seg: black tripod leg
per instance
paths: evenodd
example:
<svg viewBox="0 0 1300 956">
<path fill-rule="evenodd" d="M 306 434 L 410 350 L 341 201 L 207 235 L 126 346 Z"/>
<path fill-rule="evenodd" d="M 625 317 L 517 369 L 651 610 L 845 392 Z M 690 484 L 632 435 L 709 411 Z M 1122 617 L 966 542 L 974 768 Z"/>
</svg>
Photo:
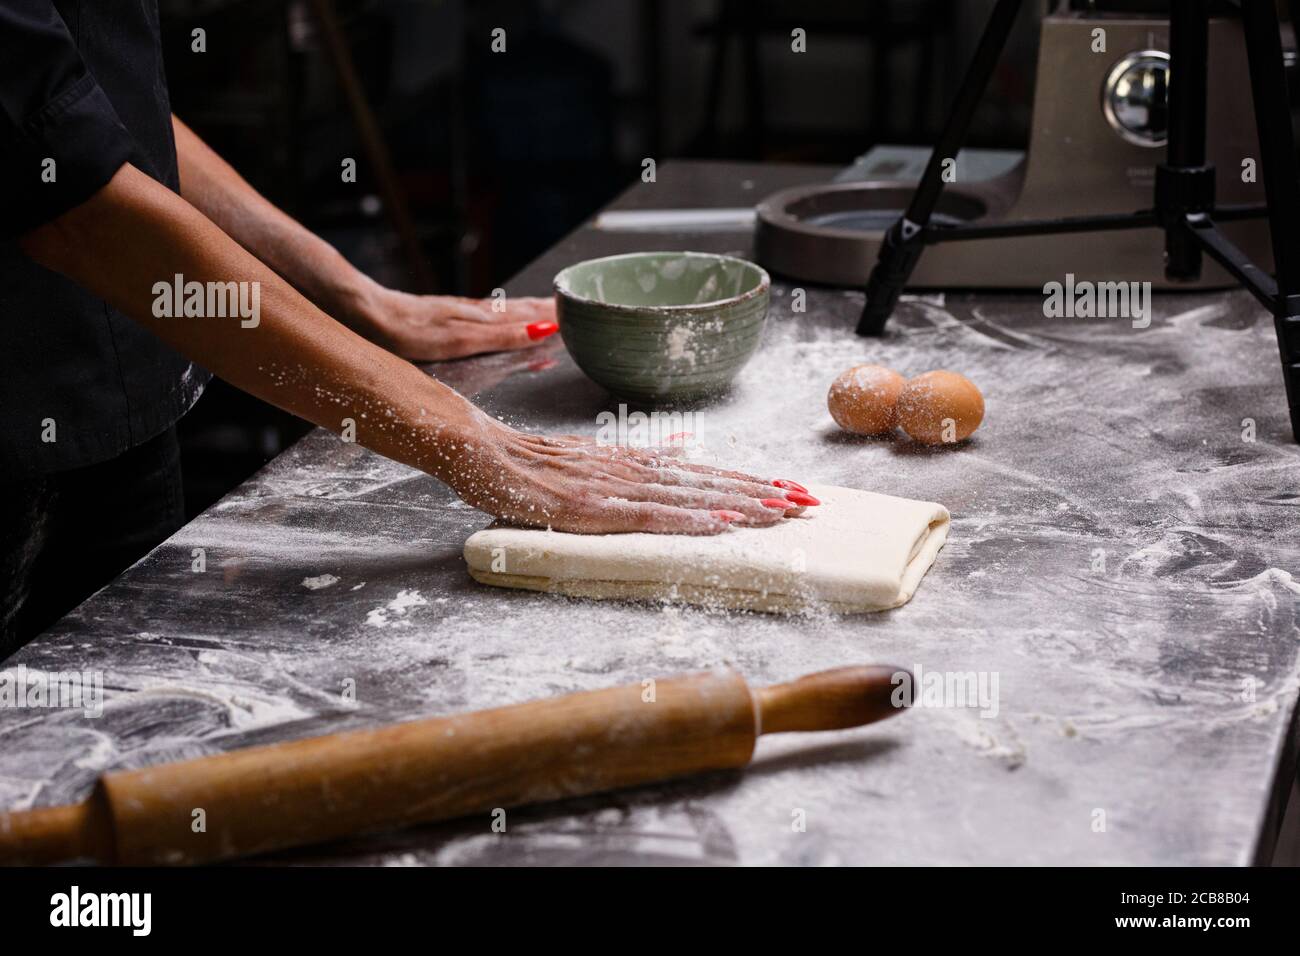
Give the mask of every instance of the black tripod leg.
<svg viewBox="0 0 1300 956">
<path fill-rule="evenodd" d="M 1294 438 L 1300 443 L 1300 218 L 1300 172 L 1297 165 L 1278 20 L 1273 0 L 1241 0 L 1256 123 L 1261 149 L 1260 165 L 1265 187 L 1278 292 L 1273 309 Z"/>
<path fill-rule="evenodd" d="M 1199 278 L 1201 271 L 1201 247 L 1187 227 L 1185 215 L 1193 207 L 1213 206 L 1213 171 L 1205 175 L 1208 38 L 1208 0 L 1179 0 L 1170 6 L 1170 60 L 1171 80 L 1168 93 L 1169 130 L 1166 161 L 1157 171 L 1156 200 L 1157 215 L 1165 226 L 1165 273 L 1170 280 L 1190 281 Z"/>
<path fill-rule="evenodd" d="M 955 157 L 965 139 L 975 111 L 986 89 L 1019 11 L 1021 0 L 997 0 L 943 130 L 906 212 L 886 233 L 874 268 L 866 287 L 866 302 L 857 330 L 858 335 L 877 335 L 881 333 L 920 256 L 924 238 L 922 231 L 929 221 L 943 189 L 943 160 Z"/>
</svg>

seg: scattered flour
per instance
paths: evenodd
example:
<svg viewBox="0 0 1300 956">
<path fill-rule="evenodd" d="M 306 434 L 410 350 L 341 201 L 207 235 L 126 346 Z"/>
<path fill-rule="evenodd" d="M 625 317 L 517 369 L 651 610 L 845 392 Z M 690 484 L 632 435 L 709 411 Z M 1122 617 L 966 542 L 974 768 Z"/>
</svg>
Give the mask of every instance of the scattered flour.
<svg viewBox="0 0 1300 956">
<path fill-rule="evenodd" d="M 311 577 L 307 577 L 302 580 L 302 585 L 309 590 L 316 590 L 328 587 L 338 582 L 340 578 L 332 574 L 327 573 L 317 576 Z"/>
<path fill-rule="evenodd" d="M 429 603 L 416 589 L 403 589 L 389 603 L 371 609 L 368 613 L 366 623 L 371 626 L 382 628 L 392 625 L 408 626 L 410 622 L 406 618 L 411 608 L 425 605 Z"/>
<path fill-rule="evenodd" d="M 974 717 L 962 709 L 948 709 L 936 712 L 950 720 L 952 728 L 958 738 L 983 756 L 1001 761 L 1009 771 L 1016 769 L 1026 763 L 1027 753 L 1025 746 L 1009 723 L 1003 721 L 999 722 L 1007 739 L 1002 741 L 988 727 L 989 721 L 979 717 Z"/>
<path fill-rule="evenodd" d="M 691 347 L 693 336 L 690 326 L 686 324 L 680 324 L 672 329 L 667 336 L 668 348 L 667 356 L 670 361 L 688 361 L 694 364 L 695 354 Z"/>
</svg>

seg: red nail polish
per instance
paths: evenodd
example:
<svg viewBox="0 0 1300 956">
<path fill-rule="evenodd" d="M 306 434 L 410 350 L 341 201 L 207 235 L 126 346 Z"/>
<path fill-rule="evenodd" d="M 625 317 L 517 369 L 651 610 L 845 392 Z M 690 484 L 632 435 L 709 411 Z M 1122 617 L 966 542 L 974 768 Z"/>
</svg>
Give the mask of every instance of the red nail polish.
<svg viewBox="0 0 1300 956">
<path fill-rule="evenodd" d="M 780 479 L 770 482 L 773 486 L 806 494 L 808 489 L 796 482 L 784 479 Z"/>
<path fill-rule="evenodd" d="M 557 323 L 552 321 L 540 321 L 529 324 L 526 328 L 529 338 L 535 341 L 546 338 L 558 331 L 559 327 Z"/>
<path fill-rule="evenodd" d="M 720 510 L 711 512 L 714 517 L 729 523 L 738 520 L 743 519 L 744 515 L 739 512 L 728 510 Z"/>
<path fill-rule="evenodd" d="M 796 507 L 795 503 L 789 500 L 781 499 L 762 499 L 760 503 L 764 506 L 770 508 L 778 508 L 784 510 Z"/>
<path fill-rule="evenodd" d="M 797 505 L 804 506 L 811 506 L 820 505 L 821 502 L 816 498 L 806 493 L 798 491 L 789 491 L 787 494 L 787 499 Z"/>
</svg>

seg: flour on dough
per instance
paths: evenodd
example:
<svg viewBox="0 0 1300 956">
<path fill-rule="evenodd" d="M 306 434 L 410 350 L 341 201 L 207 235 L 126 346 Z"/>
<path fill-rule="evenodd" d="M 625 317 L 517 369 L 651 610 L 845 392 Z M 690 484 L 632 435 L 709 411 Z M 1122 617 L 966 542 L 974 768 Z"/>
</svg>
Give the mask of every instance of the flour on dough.
<svg viewBox="0 0 1300 956">
<path fill-rule="evenodd" d="M 606 599 L 663 600 L 700 605 L 786 613 L 820 605 L 841 612 L 881 611 L 907 603 L 944 543 L 949 529 L 949 513 L 943 505 L 830 486 L 814 486 L 809 489 L 823 504 L 766 528 L 735 527 L 717 536 L 696 537 L 642 533 L 587 535 L 495 525 L 471 535 L 463 552 L 473 578 L 486 584 Z"/>
</svg>

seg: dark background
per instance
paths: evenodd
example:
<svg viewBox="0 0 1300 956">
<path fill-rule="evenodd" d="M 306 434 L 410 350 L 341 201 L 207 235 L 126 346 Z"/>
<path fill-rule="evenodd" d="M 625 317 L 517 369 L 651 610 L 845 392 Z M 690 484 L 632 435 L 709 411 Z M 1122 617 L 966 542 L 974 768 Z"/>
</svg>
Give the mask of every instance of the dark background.
<svg viewBox="0 0 1300 956">
<path fill-rule="evenodd" d="M 352 262 L 385 284 L 411 290 L 484 296 L 638 177 L 643 158 L 701 157 L 847 164 L 876 143 L 927 143 L 934 138 L 993 0 L 907 0 L 768 2 L 757 0 L 476 0 L 162 0 L 164 42 L 173 109 L 264 194 L 338 247 Z M 201 511 L 306 430 L 304 424 L 217 381 L 181 426 L 190 515 Z M 1027 138 L 1039 17 L 1052 3 L 1028 2 L 968 145 L 1021 147 Z M 332 18 L 391 161 L 411 224 L 410 241 L 403 246 L 346 93 L 345 69 L 330 51 L 326 22 Z M 357 183 L 342 183 L 339 166 L 345 156 L 357 159 Z M 790 31 L 806 29 L 808 52 L 791 54 Z M 506 53 L 491 53 L 492 30 L 506 30 Z M 206 52 L 191 49 L 195 28 L 205 30 Z"/>
</svg>

